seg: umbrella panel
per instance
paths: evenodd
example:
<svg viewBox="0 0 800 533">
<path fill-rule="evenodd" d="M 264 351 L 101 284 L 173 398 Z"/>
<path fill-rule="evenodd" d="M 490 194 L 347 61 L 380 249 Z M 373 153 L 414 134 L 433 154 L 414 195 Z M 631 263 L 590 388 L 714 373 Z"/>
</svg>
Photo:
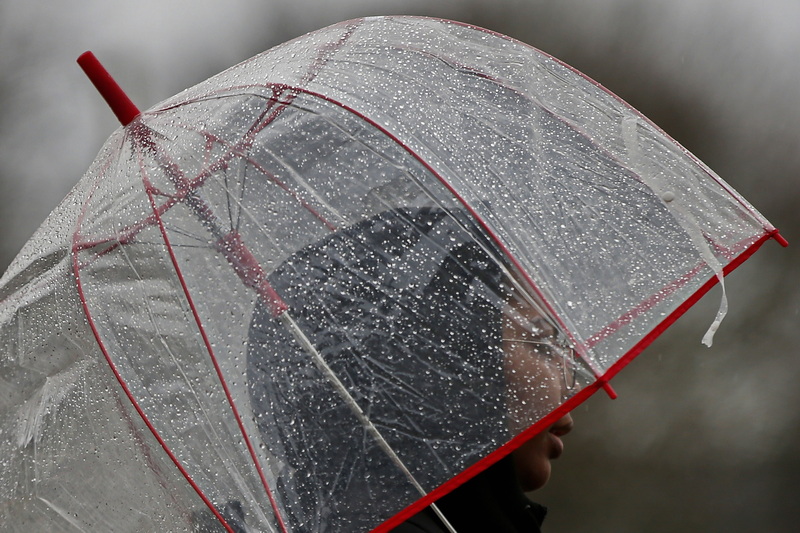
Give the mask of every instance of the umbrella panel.
<svg viewBox="0 0 800 533">
<path fill-rule="evenodd" d="M 127 530 L 132 531 L 168 529 L 178 531 L 192 531 L 192 514 L 203 515 L 203 504 L 161 452 L 159 446 L 125 397 L 119 394 L 118 386 L 105 360 L 90 356 L 96 352 L 95 340 L 87 324 L 70 275 L 71 263 L 62 256 L 60 261 L 36 262 L 21 272 L 30 282 L 3 301 L 16 309 L 12 317 L 4 313 L 1 332 L 7 358 L 0 367 L 0 385 L 3 391 L 0 427 L 7 438 L 0 441 L 0 474 L 4 481 L 0 486 L 0 520 L 7 531 Z M 46 250 L 49 243 L 39 242 L 40 250 Z"/>
</svg>

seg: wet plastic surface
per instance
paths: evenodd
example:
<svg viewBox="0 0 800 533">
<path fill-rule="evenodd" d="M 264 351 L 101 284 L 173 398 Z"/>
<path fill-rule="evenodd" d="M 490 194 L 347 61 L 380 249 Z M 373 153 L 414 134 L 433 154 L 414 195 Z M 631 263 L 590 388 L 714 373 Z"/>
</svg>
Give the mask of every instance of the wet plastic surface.
<svg viewBox="0 0 800 533">
<path fill-rule="evenodd" d="M 248 527 L 260 531 L 353 531 L 377 527 L 425 495 L 499 450 L 614 368 L 723 269 L 775 229 L 716 175 L 620 100 L 561 63 L 519 42 L 469 26 L 429 19 L 390 17 L 346 22 L 278 46 L 143 113 L 111 137 L 81 182 L 32 239 L 3 278 L 0 331 L 5 349 L 0 365 L 4 393 L 0 402 L 0 519 L 13 530 L 62 529 L 125 531 Z"/>
</svg>

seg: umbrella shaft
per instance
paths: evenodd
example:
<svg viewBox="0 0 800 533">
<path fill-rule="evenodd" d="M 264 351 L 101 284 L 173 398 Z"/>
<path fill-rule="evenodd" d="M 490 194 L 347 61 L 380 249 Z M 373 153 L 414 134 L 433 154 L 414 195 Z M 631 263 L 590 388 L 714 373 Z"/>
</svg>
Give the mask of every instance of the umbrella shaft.
<svg viewBox="0 0 800 533">
<path fill-rule="evenodd" d="M 311 357 L 317 367 L 326 377 L 362 425 L 396 466 L 400 469 L 409 481 L 422 497 L 428 494 L 414 477 L 380 432 L 369 419 L 343 384 L 319 353 L 288 312 L 284 312 L 278 316 L 284 326 L 290 331 L 295 339 Z M 430 506 L 451 533 L 457 533 L 435 504 L 431 502 Z"/>
</svg>

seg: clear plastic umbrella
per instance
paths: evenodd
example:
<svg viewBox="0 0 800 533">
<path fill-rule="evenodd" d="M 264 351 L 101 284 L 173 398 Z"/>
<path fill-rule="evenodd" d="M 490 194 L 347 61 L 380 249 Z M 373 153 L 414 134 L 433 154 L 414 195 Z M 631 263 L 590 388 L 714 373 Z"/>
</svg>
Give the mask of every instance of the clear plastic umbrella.
<svg viewBox="0 0 800 533">
<path fill-rule="evenodd" d="M 567 65 L 517 40 L 451 21 L 408 17 L 385 17 L 347 21 L 295 39 L 244 62 L 140 114 L 89 55 L 80 60 L 123 122 L 75 188 L 45 222 L 4 275 L 0 289 L 0 334 L 3 342 L 0 413 L 0 519 L 12 530 L 328 531 L 388 529 L 503 457 L 601 388 L 613 393 L 607 382 L 716 283 L 771 237 L 784 242 L 773 226 L 725 182 L 631 107 Z M 727 306 L 725 296 L 704 341 L 709 344 Z"/>
</svg>

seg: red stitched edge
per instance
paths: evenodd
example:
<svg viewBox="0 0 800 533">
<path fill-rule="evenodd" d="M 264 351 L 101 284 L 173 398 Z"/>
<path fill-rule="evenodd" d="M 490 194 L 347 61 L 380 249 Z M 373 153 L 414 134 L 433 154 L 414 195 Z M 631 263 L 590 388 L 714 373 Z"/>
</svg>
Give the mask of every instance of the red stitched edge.
<svg viewBox="0 0 800 533">
<path fill-rule="evenodd" d="M 80 241 L 80 228 L 86 216 L 89 203 L 97 186 L 97 185 L 84 203 L 73 234 L 73 242 L 71 252 L 77 292 L 88 323 L 97 343 L 118 383 L 145 424 L 166 454 L 205 504 L 229 533 L 235 533 L 231 527 L 185 469 L 160 435 L 141 407 L 137 402 L 112 359 L 101 337 L 89 308 L 80 275 L 80 265 L 77 257 L 81 250 Z"/>
<path fill-rule="evenodd" d="M 199 312 L 193 300 L 167 233 L 153 196 L 150 182 L 143 167 L 141 172 L 143 182 L 151 207 L 157 218 L 157 223 L 177 277 L 191 311 L 204 345 L 209 356 L 238 427 L 266 493 L 275 516 L 282 531 L 287 533 L 286 525 L 278 508 L 277 503 L 267 481 L 259 460 L 234 401 L 200 317 Z"/>
<path fill-rule="evenodd" d="M 690 297 L 670 314 L 655 328 L 632 348 L 595 382 L 582 389 L 545 417 L 498 449 L 478 462 L 433 490 L 429 494 L 410 505 L 374 529 L 372 533 L 383 533 L 397 526 L 512 452 L 535 435 L 544 430 L 581 404 L 603 387 L 604 383 L 617 374 L 710 290 L 718 283 L 718 277 L 712 276 Z M 749 258 L 766 241 L 774 237 L 774 231 L 763 236 L 726 266 L 723 271 L 726 276 Z"/>
</svg>

